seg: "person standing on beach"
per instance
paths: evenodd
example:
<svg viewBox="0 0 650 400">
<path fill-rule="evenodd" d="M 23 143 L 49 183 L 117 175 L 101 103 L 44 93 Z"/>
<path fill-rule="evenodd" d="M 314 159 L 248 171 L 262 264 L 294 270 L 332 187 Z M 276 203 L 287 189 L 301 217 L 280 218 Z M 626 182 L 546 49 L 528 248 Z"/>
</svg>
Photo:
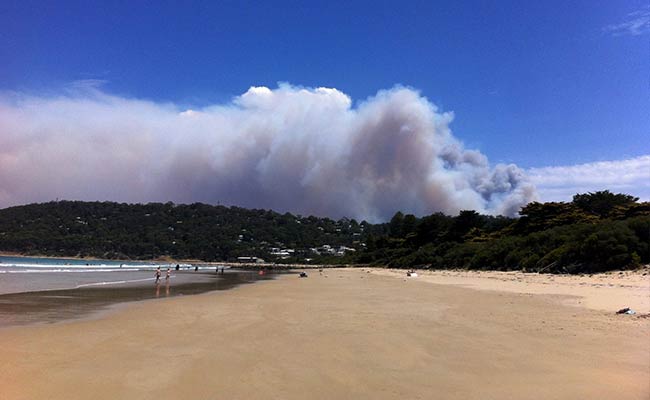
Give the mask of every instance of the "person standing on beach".
<svg viewBox="0 0 650 400">
<path fill-rule="evenodd" d="M 155 275 L 155 283 L 158 283 L 160 279 L 161 275 L 161 271 L 159 266 L 156 270 Z"/>
<path fill-rule="evenodd" d="M 166 281 L 170 281 L 169 280 L 171 276 L 171 268 L 168 268 L 166 272 Z"/>
</svg>

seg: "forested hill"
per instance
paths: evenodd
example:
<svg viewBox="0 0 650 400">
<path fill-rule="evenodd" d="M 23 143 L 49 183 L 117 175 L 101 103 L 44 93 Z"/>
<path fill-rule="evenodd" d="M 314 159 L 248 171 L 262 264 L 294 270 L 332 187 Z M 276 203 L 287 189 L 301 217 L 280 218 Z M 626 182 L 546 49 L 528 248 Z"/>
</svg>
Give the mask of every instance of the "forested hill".
<svg viewBox="0 0 650 400">
<path fill-rule="evenodd" d="M 455 217 L 436 214 L 419 219 L 397 213 L 389 223 L 389 234 L 369 241 L 365 252 L 361 253 L 356 261 L 402 268 L 419 267 L 446 269 L 452 268 L 506 270 L 519 270 L 558 273 L 579 273 L 631 268 L 650 263 L 650 202 L 639 203 L 637 198 L 623 194 L 614 194 L 608 191 L 574 195 L 572 202 L 530 203 L 520 211 L 521 218 L 513 220 L 487 217 L 472 211 L 463 211 Z"/>
<path fill-rule="evenodd" d="M 456 217 L 438 213 L 419 218 L 397 212 L 388 224 L 372 224 L 345 218 L 337 221 L 326 218 L 306 217 L 285 213 L 201 204 L 181 205 L 170 203 L 131 204 L 63 201 L 13 207 L 0 210 L 0 251 L 31 255 L 72 256 L 129 259 L 148 259 L 164 257 L 175 259 L 197 259 L 207 261 L 234 261 L 239 257 L 259 257 L 271 262 L 332 263 L 356 263 L 408 268 L 416 267 L 431 268 L 505 269 L 565 273 L 591 272 L 633 267 L 650 262 L 650 203 L 640 203 L 632 196 L 604 191 L 575 195 L 572 202 L 532 203 L 523 208 L 518 219 L 481 215 L 473 211 L 462 211 Z"/>
<path fill-rule="evenodd" d="M 31 255 L 72 256 L 129 259 L 148 259 L 166 257 L 177 259 L 196 259 L 206 261 L 232 261 L 241 256 L 256 256 L 272 262 L 279 258 L 286 262 L 310 259 L 322 252 L 315 248 L 325 246 L 328 254 L 341 250 L 359 248 L 369 234 L 382 234 L 385 226 L 345 219 L 335 221 L 328 218 L 304 217 L 264 210 L 250 210 L 236 207 L 214 206 L 198 203 L 187 205 L 168 203 L 130 204 L 107 202 L 59 201 L 0 209 L 0 251 L 16 252 Z"/>
</svg>

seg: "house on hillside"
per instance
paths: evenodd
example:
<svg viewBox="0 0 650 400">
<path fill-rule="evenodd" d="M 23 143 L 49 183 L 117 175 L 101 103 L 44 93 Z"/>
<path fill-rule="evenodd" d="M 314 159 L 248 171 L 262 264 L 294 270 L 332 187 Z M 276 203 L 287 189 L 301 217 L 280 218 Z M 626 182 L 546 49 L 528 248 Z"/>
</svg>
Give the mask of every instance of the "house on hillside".
<svg viewBox="0 0 650 400">
<path fill-rule="evenodd" d="M 238 257 L 237 260 L 240 263 L 263 263 L 266 262 L 262 259 L 258 257 L 248 256 L 244 256 L 242 257 Z"/>
</svg>

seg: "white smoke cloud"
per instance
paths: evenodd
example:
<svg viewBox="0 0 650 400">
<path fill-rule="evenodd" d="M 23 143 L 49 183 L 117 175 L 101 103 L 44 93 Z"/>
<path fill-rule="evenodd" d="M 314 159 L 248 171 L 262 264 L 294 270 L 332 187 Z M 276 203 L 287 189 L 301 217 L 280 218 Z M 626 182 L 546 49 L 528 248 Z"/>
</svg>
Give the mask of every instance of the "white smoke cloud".
<svg viewBox="0 0 650 400">
<path fill-rule="evenodd" d="M 346 94 L 331 88 L 303 88 L 282 84 L 277 88 L 253 87 L 227 104 L 194 109 L 181 109 L 175 105 L 122 97 L 106 93 L 94 85 L 75 85 L 63 95 L 52 96 L 0 95 L 0 207 L 59 198 L 135 202 L 161 201 L 218 203 L 336 217 L 346 216 L 373 221 L 385 220 L 398 210 L 422 215 L 438 211 L 454 214 L 463 209 L 473 209 L 485 213 L 514 215 L 520 207 L 535 198 L 536 193 L 523 171 L 514 165 L 497 165 L 491 169 L 485 156 L 474 150 L 465 150 L 448 128 L 454 114 L 439 112 L 435 106 L 413 89 L 398 87 L 383 91 L 356 106 Z"/>
<path fill-rule="evenodd" d="M 539 191 L 540 198 L 544 201 L 571 201 L 573 196 L 578 193 L 594 192 L 601 190 L 609 190 L 613 192 L 629 194 L 639 197 L 643 201 L 650 201 L 650 154 L 629 159 L 589 163 L 567 166 L 558 166 L 538 168 L 531 168 L 526 172 Z"/>
</svg>

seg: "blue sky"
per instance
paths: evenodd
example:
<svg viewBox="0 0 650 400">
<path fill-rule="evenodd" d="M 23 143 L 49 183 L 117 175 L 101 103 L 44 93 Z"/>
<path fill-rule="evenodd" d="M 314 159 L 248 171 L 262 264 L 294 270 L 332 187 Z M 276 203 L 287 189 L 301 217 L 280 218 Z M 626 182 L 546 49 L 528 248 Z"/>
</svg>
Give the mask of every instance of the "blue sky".
<svg viewBox="0 0 650 400">
<path fill-rule="evenodd" d="M 454 134 L 467 148 L 480 150 L 493 163 L 514 163 L 526 169 L 631 159 L 650 154 L 650 3 L 646 1 L 463 1 L 436 1 L 212 2 L 66 2 L 3 1 L 0 10 L 0 91 L 45 95 L 55 93 L 73 81 L 103 80 L 102 91 L 115 95 L 192 108 L 227 103 L 253 86 L 277 87 L 278 81 L 306 87 L 332 87 L 350 96 L 354 106 L 381 90 L 403 85 L 416 90 L 444 112 L 453 111 L 455 117 L 450 126 Z"/>
</svg>

